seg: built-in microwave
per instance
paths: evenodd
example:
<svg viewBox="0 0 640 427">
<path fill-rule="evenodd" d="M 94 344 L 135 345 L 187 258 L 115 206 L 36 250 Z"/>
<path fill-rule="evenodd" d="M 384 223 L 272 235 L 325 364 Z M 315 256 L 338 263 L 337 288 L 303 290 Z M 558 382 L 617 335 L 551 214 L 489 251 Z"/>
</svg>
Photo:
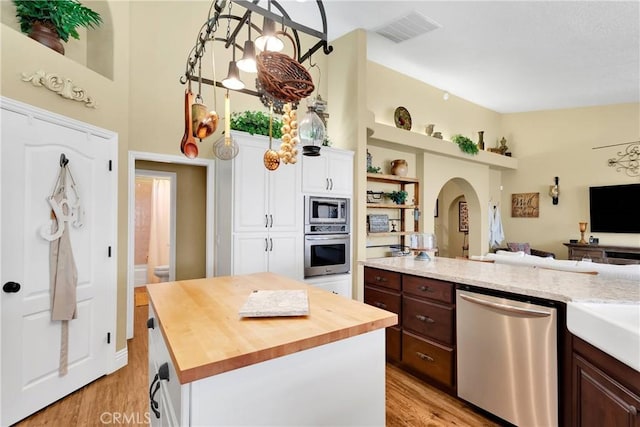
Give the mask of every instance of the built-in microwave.
<svg viewBox="0 0 640 427">
<path fill-rule="evenodd" d="M 349 199 L 345 198 L 330 198 L 314 196 L 305 196 L 305 225 L 317 225 L 321 224 L 344 225 L 344 232 L 349 232 Z"/>
<path fill-rule="evenodd" d="M 326 235 L 305 235 L 304 260 L 304 276 L 307 277 L 346 273 L 350 271 L 350 234 L 330 234 Z"/>
</svg>

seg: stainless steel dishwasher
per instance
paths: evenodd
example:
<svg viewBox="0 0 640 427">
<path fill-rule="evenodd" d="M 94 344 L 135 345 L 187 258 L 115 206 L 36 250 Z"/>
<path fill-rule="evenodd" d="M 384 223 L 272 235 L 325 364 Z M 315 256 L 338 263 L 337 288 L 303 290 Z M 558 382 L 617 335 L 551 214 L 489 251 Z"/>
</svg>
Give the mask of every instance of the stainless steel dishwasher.
<svg viewBox="0 0 640 427">
<path fill-rule="evenodd" d="M 558 425 L 557 322 L 557 312 L 555 308 L 457 289 L 456 294 L 458 396 L 463 399 L 509 422 L 521 427 L 549 427 Z"/>
</svg>

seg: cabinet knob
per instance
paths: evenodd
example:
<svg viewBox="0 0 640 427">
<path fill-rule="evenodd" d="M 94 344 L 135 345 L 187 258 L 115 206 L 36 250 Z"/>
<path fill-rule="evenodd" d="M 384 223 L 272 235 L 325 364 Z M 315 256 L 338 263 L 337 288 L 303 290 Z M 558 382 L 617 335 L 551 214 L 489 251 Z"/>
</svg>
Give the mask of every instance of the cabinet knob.
<svg viewBox="0 0 640 427">
<path fill-rule="evenodd" d="M 433 362 L 434 360 L 433 358 L 425 354 L 420 352 L 416 352 L 416 355 L 421 359 L 426 361 Z"/>
<path fill-rule="evenodd" d="M 418 289 L 421 291 L 426 292 L 433 292 L 430 287 L 429 287 L 425 285 L 421 285 Z"/>
<path fill-rule="evenodd" d="M 379 282 L 385 282 L 388 280 L 384 277 L 378 276 L 375 276 L 375 280 Z"/>
<path fill-rule="evenodd" d="M 375 303 L 374 301 L 374 305 L 379 308 L 386 309 L 387 306 L 384 303 L 376 301 Z"/>
<path fill-rule="evenodd" d="M 147 328 L 150 329 L 154 329 L 155 327 L 155 319 L 152 317 L 147 320 Z"/>
</svg>

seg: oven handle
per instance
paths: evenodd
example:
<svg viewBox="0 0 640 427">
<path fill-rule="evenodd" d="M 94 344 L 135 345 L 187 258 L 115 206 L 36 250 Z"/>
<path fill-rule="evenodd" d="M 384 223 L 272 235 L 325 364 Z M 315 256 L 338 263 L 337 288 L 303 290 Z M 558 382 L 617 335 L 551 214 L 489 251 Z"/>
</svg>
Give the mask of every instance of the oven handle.
<svg viewBox="0 0 640 427">
<path fill-rule="evenodd" d="M 325 237 L 317 237 L 305 236 L 305 240 L 348 240 L 350 236 L 346 235 L 333 235 L 335 236 Z"/>
</svg>

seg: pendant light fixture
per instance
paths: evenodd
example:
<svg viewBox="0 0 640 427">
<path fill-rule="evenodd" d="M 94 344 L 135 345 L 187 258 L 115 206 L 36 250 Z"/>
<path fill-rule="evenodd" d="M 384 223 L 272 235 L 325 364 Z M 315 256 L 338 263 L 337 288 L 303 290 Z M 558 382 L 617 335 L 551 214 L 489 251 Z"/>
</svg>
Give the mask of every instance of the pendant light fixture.
<svg viewBox="0 0 640 427">
<path fill-rule="evenodd" d="M 257 73 L 256 57 L 255 50 L 255 45 L 251 38 L 251 15 L 249 15 L 248 24 L 248 38 L 244 44 L 243 56 L 237 63 L 238 68 L 243 71 L 251 73 Z"/>
<path fill-rule="evenodd" d="M 235 59 L 235 44 L 233 50 L 233 60 L 229 63 L 228 74 L 226 78 L 222 80 L 222 85 L 227 88 L 233 90 L 239 90 L 244 89 L 245 85 L 241 80 L 239 74 L 238 66 Z"/>
<path fill-rule="evenodd" d="M 265 16 L 263 22 L 263 26 L 262 35 L 256 39 L 255 46 L 261 51 L 266 51 L 264 50 L 279 52 L 285 47 L 283 41 L 276 36 L 275 26 L 275 22 L 271 19 Z"/>
</svg>

